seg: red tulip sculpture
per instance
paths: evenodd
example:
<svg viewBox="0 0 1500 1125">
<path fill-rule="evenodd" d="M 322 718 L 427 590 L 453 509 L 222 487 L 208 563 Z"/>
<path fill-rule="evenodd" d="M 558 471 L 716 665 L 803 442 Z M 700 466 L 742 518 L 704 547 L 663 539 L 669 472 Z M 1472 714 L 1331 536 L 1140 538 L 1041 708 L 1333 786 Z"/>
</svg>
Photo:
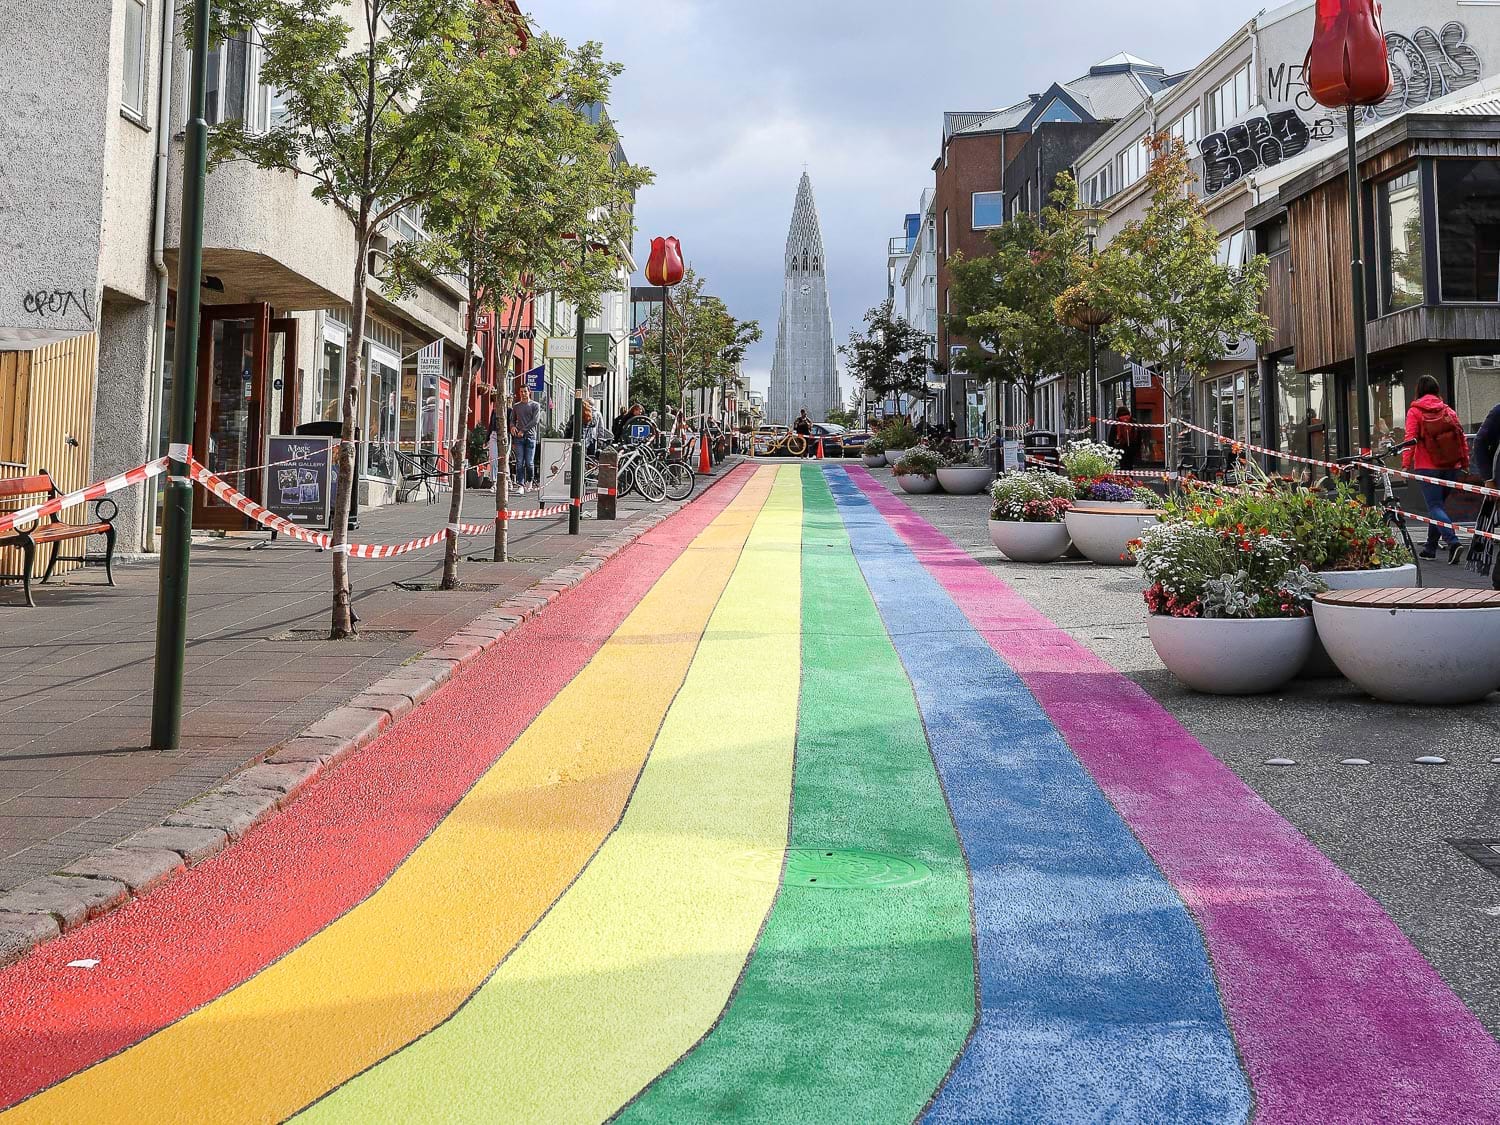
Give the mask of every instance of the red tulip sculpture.
<svg viewBox="0 0 1500 1125">
<path fill-rule="evenodd" d="M 645 271 L 646 278 L 652 285 L 666 287 L 674 286 L 682 281 L 685 271 L 680 244 L 677 237 L 653 237 L 651 245 L 651 251 Z"/>
<path fill-rule="evenodd" d="M 1381 23 L 1381 6 L 1378 0 L 1317 0 L 1314 36 L 1305 63 L 1305 76 L 1310 93 L 1319 104 L 1329 107 L 1341 107 L 1379 104 L 1388 94 L 1392 85 L 1387 49 Z"/>
</svg>

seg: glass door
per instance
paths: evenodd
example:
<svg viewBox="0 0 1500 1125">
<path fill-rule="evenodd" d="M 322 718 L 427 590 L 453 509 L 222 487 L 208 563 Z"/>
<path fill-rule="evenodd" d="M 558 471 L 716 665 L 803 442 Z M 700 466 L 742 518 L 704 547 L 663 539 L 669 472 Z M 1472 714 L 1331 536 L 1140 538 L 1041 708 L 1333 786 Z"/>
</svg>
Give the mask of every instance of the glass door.
<svg viewBox="0 0 1500 1125">
<path fill-rule="evenodd" d="M 204 306 L 199 350 L 198 397 L 193 447 L 196 456 L 210 469 L 247 496 L 260 495 L 260 472 L 246 472 L 258 466 L 264 445 L 268 410 L 266 364 L 270 343 L 269 305 Z M 202 489 L 195 489 L 194 526 L 222 530 L 243 529 L 247 519 L 228 504 Z"/>
</svg>

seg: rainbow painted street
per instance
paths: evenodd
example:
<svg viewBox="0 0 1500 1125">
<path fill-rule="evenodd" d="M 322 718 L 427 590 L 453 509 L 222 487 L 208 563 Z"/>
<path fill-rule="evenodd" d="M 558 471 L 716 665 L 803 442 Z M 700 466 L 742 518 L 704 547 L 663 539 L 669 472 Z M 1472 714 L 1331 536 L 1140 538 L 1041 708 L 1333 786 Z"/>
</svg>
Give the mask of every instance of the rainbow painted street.
<svg viewBox="0 0 1500 1125">
<path fill-rule="evenodd" d="M 1500 1048 L 1381 907 L 1162 708 L 858 467 L 745 465 L 459 673 L 446 687 L 223 854 L 0 972 L 0 1100 L 6 1121 L 900 1122 L 904 1121 L 1367 1122 L 1392 1120 L 1478 1122 L 1500 1118 Z"/>
</svg>

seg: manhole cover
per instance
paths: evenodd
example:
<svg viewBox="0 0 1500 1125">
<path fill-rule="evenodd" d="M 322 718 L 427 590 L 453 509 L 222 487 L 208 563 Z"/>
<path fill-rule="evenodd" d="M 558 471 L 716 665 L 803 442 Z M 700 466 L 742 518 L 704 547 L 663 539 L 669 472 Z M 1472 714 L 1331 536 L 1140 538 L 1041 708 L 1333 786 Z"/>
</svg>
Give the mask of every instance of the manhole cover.
<svg viewBox="0 0 1500 1125">
<path fill-rule="evenodd" d="M 781 881 L 785 886 L 832 890 L 845 889 L 882 889 L 910 885 L 928 878 L 932 872 L 926 865 L 916 860 L 868 850 L 795 848 L 785 853 L 784 873 L 781 850 L 770 850 L 747 853 L 736 866 L 740 874 L 763 881 Z"/>
</svg>

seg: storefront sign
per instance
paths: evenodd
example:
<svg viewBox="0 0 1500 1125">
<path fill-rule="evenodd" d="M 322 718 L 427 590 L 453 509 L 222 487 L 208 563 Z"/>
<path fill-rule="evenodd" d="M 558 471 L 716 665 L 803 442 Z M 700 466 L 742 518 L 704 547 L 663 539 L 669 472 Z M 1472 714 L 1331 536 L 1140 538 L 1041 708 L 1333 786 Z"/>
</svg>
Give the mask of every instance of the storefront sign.
<svg viewBox="0 0 1500 1125">
<path fill-rule="evenodd" d="M 577 342 L 575 337 L 550 337 L 545 340 L 544 351 L 545 357 L 551 359 L 575 359 L 577 354 Z"/>
<path fill-rule="evenodd" d="M 440 339 L 421 349 L 417 355 L 417 375 L 422 376 L 439 376 L 443 370 L 444 348 L 444 341 Z"/>
<path fill-rule="evenodd" d="M 1020 442 L 1013 439 L 1003 441 L 1003 459 L 1004 471 L 1009 472 L 1021 471 L 1024 467 L 1023 456 L 1023 450 Z"/>
<path fill-rule="evenodd" d="M 1150 371 L 1142 366 L 1131 363 L 1130 368 L 1133 388 L 1150 390 L 1153 384 L 1153 377 Z"/>
<path fill-rule="evenodd" d="M 268 438 L 268 462 L 272 467 L 266 471 L 266 493 L 263 502 L 269 510 L 295 523 L 324 528 L 329 523 L 333 484 L 332 450 L 337 443 L 336 438 L 279 435 Z"/>
</svg>

